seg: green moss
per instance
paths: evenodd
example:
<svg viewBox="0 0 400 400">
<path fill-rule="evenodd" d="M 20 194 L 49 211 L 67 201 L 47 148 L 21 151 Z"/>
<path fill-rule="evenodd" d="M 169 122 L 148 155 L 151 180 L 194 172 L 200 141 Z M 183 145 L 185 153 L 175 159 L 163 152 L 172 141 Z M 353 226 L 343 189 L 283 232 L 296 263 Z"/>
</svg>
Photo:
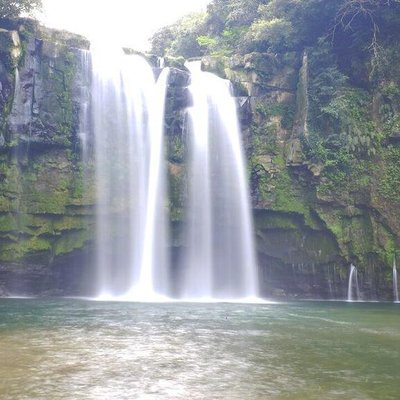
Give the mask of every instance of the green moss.
<svg viewBox="0 0 400 400">
<path fill-rule="evenodd" d="M 382 169 L 381 173 L 382 177 L 379 182 L 378 191 L 384 198 L 397 204 L 400 204 L 400 147 L 390 146 L 383 151 L 383 158 Z"/>
<path fill-rule="evenodd" d="M 256 210 L 254 214 L 254 220 L 256 229 L 276 229 L 295 230 L 299 228 L 299 224 L 295 217 L 297 216 L 283 213 L 275 213 L 260 211 Z"/>
<path fill-rule="evenodd" d="M 62 233 L 65 231 L 79 230 L 83 230 L 87 229 L 90 225 L 90 221 L 87 217 L 81 216 L 64 216 L 61 218 L 59 218 L 53 221 L 53 228 L 56 234 L 58 233 Z"/>
<path fill-rule="evenodd" d="M 4 215 L 0 215 L 0 232 L 10 232 L 14 231 L 18 229 L 18 224 L 15 215 L 11 214 L 6 214 Z"/>
<path fill-rule="evenodd" d="M 327 229 L 334 235 L 343 255 L 347 257 L 349 253 L 348 251 L 347 244 L 349 240 L 348 233 L 345 229 L 343 219 L 342 210 L 333 208 L 318 208 L 317 210 L 319 217 L 323 220 L 326 225 Z"/>
<path fill-rule="evenodd" d="M 73 177 L 73 171 L 71 163 L 65 157 L 62 151 L 54 149 L 51 151 L 38 155 L 28 163 L 28 167 L 24 171 L 22 175 L 22 184 L 21 209 L 24 213 L 57 214 L 63 214 L 67 205 L 71 202 L 71 181 Z"/>
<path fill-rule="evenodd" d="M 76 231 L 63 234 L 60 239 L 56 240 L 53 247 L 53 252 L 56 257 L 63 254 L 67 254 L 77 249 L 82 249 L 90 238 L 88 232 L 84 230 L 79 230 L 81 231 Z"/>
<path fill-rule="evenodd" d="M 0 196 L 0 212 L 8 212 L 12 211 L 12 203 L 10 199 L 10 198 L 4 196 Z"/>
<path fill-rule="evenodd" d="M 21 178 L 20 171 L 17 164 L 6 159 L 0 161 L 0 189 L 1 193 L 16 194 L 20 193 L 21 189 Z"/>
<path fill-rule="evenodd" d="M 52 218 L 38 215 L 26 214 L 18 214 L 19 226 L 20 232 L 26 233 L 30 235 L 37 236 L 43 235 L 50 236 L 53 232 L 53 228 L 52 224 L 53 224 Z"/>
<path fill-rule="evenodd" d="M 0 28 L 0 53 L 2 53 L 2 59 L 8 69 L 11 70 L 17 66 L 19 61 L 22 54 L 22 50 L 19 42 L 19 38 L 18 34 L 14 31 L 8 31 Z"/>
<path fill-rule="evenodd" d="M 20 226 L 25 230 L 29 229 L 29 232 L 33 235 L 50 237 L 59 235 L 66 231 L 80 230 L 88 227 L 89 221 L 86 217 L 80 216 L 56 215 L 47 214 L 43 215 L 21 214 L 19 217 Z"/>
<path fill-rule="evenodd" d="M 286 163 L 285 159 L 282 154 L 279 154 L 273 157 L 273 162 L 281 168 L 286 168 Z M 286 172 L 288 172 L 287 169 Z"/>
<path fill-rule="evenodd" d="M 10 220 L 10 216 L 4 215 L 0 216 L 0 221 L 8 225 L 2 225 L 3 230 L 0 232 L 0 260 L 9 262 L 21 260 L 27 257 L 32 257 L 42 254 L 47 254 L 47 256 L 65 254 L 73 250 L 83 248 L 86 242 L 92 237 L 93 233 L 90 228 L 90 222 L 87 218 L 81 217 L 64 216 L 60 217 L 50 217 L 23 214 L 16 215 Z M 15 231 L 15 234 L 1 234 L 1 232 Z"/>
<path fill-rule="evenodd" d="M 276 122 L 271 121 L 262 125 L 252 124 L 252 140 L 254 148 L 254 155 L 274 154 L 278 151 L 277 144 L 277 135 L 278 127 Z"/>
<path fill-rule="evenodd" d="M 76 55 L 67 46 L 58 46 L 57 51 L 59 55 L 55 60 L 43 56 L 43 60 L 40 66 L 40 76 L 42 80 L 43 89 L 47 94 L 44 98 L 41 107 L 41 116 L 46 113 L 50 115 L 57 125 L 57 130 L 51 139 L 52 143 L 67 147 L 71 145 L 74 122 L 76 118 L 72 96 L 72 91 L 73 85 L 76 75 Z"/>
<path fill-rule="evenodd" d="M 169 172 L 168 176 L 169 182 L 169 203 L 170 217 L 171 221 L 178 221 L 183 219 L 185 206 L 184 197 L 184 172 L 184 167 L 174 164 L 170 164 Z"/>
<path fill-rule="evenodd" d="M 359 264 L 358 267 L 362 269 L 367 267 L 372 259 L 381 264 L 390 265 L 394 250 L 394 236 L 384 226 L 362 210 L 353 213 L 349 216 L 345 209 L 324 207 L 318 210 L 320 216 L 324 221 L 328 229 L 333 233 L 340 248 L 343 256 L 349 260 L 356 259 Z"/>
<path fill-rule="evenodd" d="M 171 67 L 180 69 L 184 69 L 185 68 L 184 65 L 186 61 L 187 60 L 183 57 L 165 57 L 165 64 L 167 67 Z"/>
<path fill-rule="evenodd" d="M 26 196 L 26 209 L 33 213 L 44 214 L 65 214 L 65 207 L 68 200 L 68 192 L 58 192 L 50 195 L 47 193 L 36 193 Z"/>
<path fill-rule="evenodd" d="M 209 56 L 205 58 L 203 58 L 202 63 L 202 69 L 208 72 L 211 72 L 221 77 L 222 78 L 226 78 L 226 72 L 228 63 L 229 65 L 229 61 L 228 57 L 224 57 L 223 55 L 219 55 L 215 56 Z"/>
<path fill-rule="evenodd" d="M 371 220 L 368 216 L 364 215 L 359 217 L 345 218 L 344 221 L 344 225 L 349 242 L 350 246 L 350 252 L 354 255 L 358 256 L 361 259 L 363 255 L 374 251 L 374 238 Z"/>
<path fill-rule="evenodd" d="M 181 135 L 171 135 L 168 139 L 168 157 L 170 161 L 177 163 L 182 163 L 185 161 L 185 157 L 186 149 Z"/>
<path fill-rule="evenodd" d="M 385 264 L 391 267 L 392 266 L 393 258 L 396 253 L 396 246 L 395 239 L 394 235 L 390 232 L 384 227 L 381 225 L 378 234 L 380 243 L 383 243 L 383 251 L 379 247 L 378 252 L 381 260 L 384 260 Z"/>
<path fill-rule="evenodd" d="M 312 227 L 316 227 L 316 222 L 310 211 L 310 207 L 307 201 L 307 197 L 305 194 L 294 187 L 294 181 L 290 176 L 288 171 L 285 167 L 276 177 L 274 182 L 275 188 L 274 192 L 275 194 L 275 200 L 272 208 L 277 211 L 292 212 L 303 215 L 306 224 Z"/>
<path fill-rule="evenodd" d="M 50 256 L 51 245 L 50 241 L 42 238 L 34 237 L 33 238 L 23 239 L 18 240 L 18 242 L 0 243 L 0 261 L 7 262 L 19 261 L 27 257 L 32 255 L 36 255 L 39 253 L 48 253 Z"/>
</svg>

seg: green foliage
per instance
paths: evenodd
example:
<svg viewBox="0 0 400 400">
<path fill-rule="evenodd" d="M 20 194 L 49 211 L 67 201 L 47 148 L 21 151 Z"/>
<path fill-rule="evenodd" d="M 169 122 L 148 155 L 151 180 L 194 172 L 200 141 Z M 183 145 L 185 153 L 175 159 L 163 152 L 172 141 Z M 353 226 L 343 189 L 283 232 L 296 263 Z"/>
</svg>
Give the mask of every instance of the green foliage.
<svg viewBox="0 0 400 400">
<path fill-rule="evenodd" d="M 67 232 L 56 241 L 53 248 L 53 252 L 55 256 L 71 253 L 74 250 L 84 248 L 85 244 L 90 240 L 90 234 L 85 230 L 74 230 L 76 231 Z"/>
<path fill-rule="evenodd" d="M 197 38 L 197 42 L 202 49 L 202 51 L 213 54 L 218 53 L 218 49 L 222 49 L 217 38 L 205 35 L 202 35 Z"/>
<path fill-rule="evenodd" d="M 263 19 L 258 19 L 251 25 L 246 39 L 251 42 L 255 49 L 260 51 L 277 52 L 286 50 L 290 48 L 293 41 L 293 28 L 291 22 L 280 18 L 273 18 L 269 20 Z"/>
<path fill-rule="evenodd" d="M 230 28 L 227 27 L 217 39 L 218 49 L 214 50 L 214 54 L 222 53 L 227 55 L 234 54 L 235 50 L 242 47 L 244 42 L 245 37 L 247 32 L 247 28 L 243 27 L 234 27 Z"/>
<path fill-rule="evenodd" d="M 383 83 L 380 88 L 381 102 L 379 106 L 379 110 L 380 120 L 382 121 L 384 136 L 386 137 L 397 136 L 400 131 L 400 114 L 398 108 L 398 104 L 400 104 L 400 86 L 395 81 L 390 80 Z"/>
<path fill-rule="evenodd" d="M 364 153 L 370 156 L 375 154 L 377 148 L 380 144 L 380 140 L 382 135 L 373 122 L 370 115 L 370 107 L 371 107 L 369 95 L 365 91 L 349 88 L 336 96 L 325 106 L 320 109 L 326 118 L 331 119 L 334 125 L 338 126 L 340 134 L 344 139 L 345 146 L 350 153 Z"/>
<path fill-rule="evenodd" d="M 204 53 L 202 45 L 199 43 L 198 38 L 204 36 L 205 31 L 204 27 L 205 19 L 205 13 L 193 13 L 179 20 L 173 25 L 163 28 L 156 33 L 151 40 L 152 42 L 152 52 L 160 56 L 166 56 L 173 57 L 182 56 L 186 58 L 196 57 L 200 56 Z"/>
<path fill-rule="evenodd" d="M 253 124 L 252 127 L 253 143 L 254 151 L 253 149 L 254 154 L 273 154 L 277 152 L 277 128 L 276 123 L 272 122 L 267 122 L 263 125 Z"/>
<path fill-rule="evenodd" d="M 204 36 L 199 36 L 197 39 L 198 44 L 201 46 L 205 46 L 209 48 L 214 48 L 217 43 L 217 39 L 209 36 L 202 35 Z"/>
<path fill-rule="evenodd" d="M 308 136 L 307 140 L 303 139 L 304 143 L 304 150 L 307 157 L 312 163 L 321 164 L 325 167 L 324 173 L 332 177 L 338 175 L 338 171 L 344 172 L 346 176 L 350 171 L 350 165 L 352 157 L 346 145 L 345 139 L 341 136 L 331 136 L 327 139 L 323 138 L 318 134 L 311 131 Z"/>
<path fill-rule="evenodd" d="M 167 26 L 159 30 L 153 35 L 151 39 L 152 49 L 152 53 L 153 53 L 159 56 L 165 56 L 168 48 L 169 48 L 174 40 L 175 35 L 173 26 Z"/>
<path fill-rule="evenodd" d="M 227 28 L 232 28 L 244 26 L 248 26 L 257 18 L 259 14 L 258 10 L 260 5 L 266 3 L 268 0 L 215 0 L 208 6 L 207 15 L 207 24 L 210 31 L 214 34 L 220 34 Z"/>
<path fill-rule="evenodd" d="M 260 102 L 255 106 L 253 120 L 251 127 L 253 142 L 253 153 L 257 155 L 270 154 L 277 154 L 278 146 L 277 140 L 278 138 L 278 131 L 281 127 L 284 129 L 291 129 L 293 124 L 294 108 L 294 104 L 290 103 L 264 102 Z"/>
<path fill-rule="evenodd" d="M 15 18 L 19 16 L 24 13 L 29 13 L 36 9 L 40 8 L 42 5 L 42 0 L 20 0 L 16 1 L 10 0 L 0 0 L 0 18 Z"/>
<path fill-rule="evenodd" d="M 372 69 L 382 69 L 387 58 L 381 45 L 384 40 L 396 41 L 397 37 L 394 33 L 400 30 L 400 2 L 396 0 L 329 0 L 214 0 L 209 5 L 206 12 L 200 19 L 198 14 L 193 14 L 156 33 L 153 38 L 153 50 L 156 54 L 192 57 L 204 54 L 217 54 L 248 53 L 254 51 L 280 53 L 288 51 L 302 51 L 305 47 L 316 46 L 321 39 L 327 39 L 336 51 L 343 52 L 344 46 L 350 49 L 353 56 L 362 58 L 365 53 L 370 53 L 372 57 L 370 61 Z M 344 65 L 348 61 L 348 57 L 342 60 Z"/>
<path fill-rule="evenodd" d="M 384 158 L 383 171 L 383 179 L 379 183 L 379 191 L 387 200 L 392 201 L 399 205 L 400 201 L 400 148 L 395 146 L 390 146 L 384 151 L 383 160 Z"/>
<path fill-rule="evenodd" d="M 372 99 L 370 93 L 364 89 L 351 87 L 349 83 L 349 78 L 340 70 L 337 57 L 329 42 L 321 39 L 316 47 L 309 51 L 309 91 L 308 95 L 310 106 L 309 125 L 310 129 L 309 136 L 303 140 L 303 149 L 308 160 L 322 167 L 322 180 L 318 190 L 322 193 L 333 193 L 340 188 L 346 188 L 358 164 L 356 160 L 362 159 L 367 160 L 379 151 L 383 134 L 372 117 Z M 364 176 L 361 172 L 355 179 L 360 183 L 365 182 Z"/>
</svg>

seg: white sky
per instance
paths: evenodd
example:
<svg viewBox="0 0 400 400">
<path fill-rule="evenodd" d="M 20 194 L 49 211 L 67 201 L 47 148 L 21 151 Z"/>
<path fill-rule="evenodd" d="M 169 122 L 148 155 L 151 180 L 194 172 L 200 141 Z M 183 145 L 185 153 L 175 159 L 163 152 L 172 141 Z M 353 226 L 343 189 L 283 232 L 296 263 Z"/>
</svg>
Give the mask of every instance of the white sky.
<svg viewBox="0 0 400 400">
<path fill-rule="evenodd" d="M 105 35 L 119 41 L 121 45 L 144 51 L 148 46 L 147 39 L 161 27 L 171 24 L 181 17 L 191 12 L 204 10 L 206 6 L 211 0 L 43 0 L 43 11 L 39 18 L 45 26 L 63 29 L 90 37 L 94 35 Z"/>
</svg>

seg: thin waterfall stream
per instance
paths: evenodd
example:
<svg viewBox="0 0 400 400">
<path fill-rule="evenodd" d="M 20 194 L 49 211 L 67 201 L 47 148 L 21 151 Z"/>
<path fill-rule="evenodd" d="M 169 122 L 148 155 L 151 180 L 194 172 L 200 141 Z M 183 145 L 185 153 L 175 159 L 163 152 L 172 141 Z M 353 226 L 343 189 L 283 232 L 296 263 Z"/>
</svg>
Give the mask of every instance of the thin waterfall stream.
<svg viewBox="0 0 400 400">
<path fill-rule="evenodd" d="M 398 303 L 399 301 L 398 284 L 397 273 L 396 258 L 394 255 L 393 262 L 393 292 L 394 302 Z"/>
<path fill-rule="evenodd" d="M 361 299 L 359 288 L 358 279 L 358 272 L 356 267 L 352 264 L 351 263 L 348 285 L 348 294 L 347 301 L 351 302 L 352 301 Z M 355 297 L 354 294 L 354 288 L 355 290 Z"/>
</svg>

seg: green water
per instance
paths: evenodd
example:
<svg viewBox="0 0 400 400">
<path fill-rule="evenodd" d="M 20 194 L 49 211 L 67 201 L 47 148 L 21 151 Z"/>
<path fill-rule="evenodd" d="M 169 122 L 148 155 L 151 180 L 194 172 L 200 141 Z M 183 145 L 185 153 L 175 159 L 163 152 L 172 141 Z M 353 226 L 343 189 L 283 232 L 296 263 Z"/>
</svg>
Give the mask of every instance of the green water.
<svg viewBox="0 0 400 400">
<path fill-rule="evenodd" d="M 400 399 L 400 305 L 301 302 L 297 303 L 248 305 L 228 304 L 155 304 L 106 303 L 72 300 L 26 300 L 0 299 L 0 399 L 214 399 Z"/>
</svg>

